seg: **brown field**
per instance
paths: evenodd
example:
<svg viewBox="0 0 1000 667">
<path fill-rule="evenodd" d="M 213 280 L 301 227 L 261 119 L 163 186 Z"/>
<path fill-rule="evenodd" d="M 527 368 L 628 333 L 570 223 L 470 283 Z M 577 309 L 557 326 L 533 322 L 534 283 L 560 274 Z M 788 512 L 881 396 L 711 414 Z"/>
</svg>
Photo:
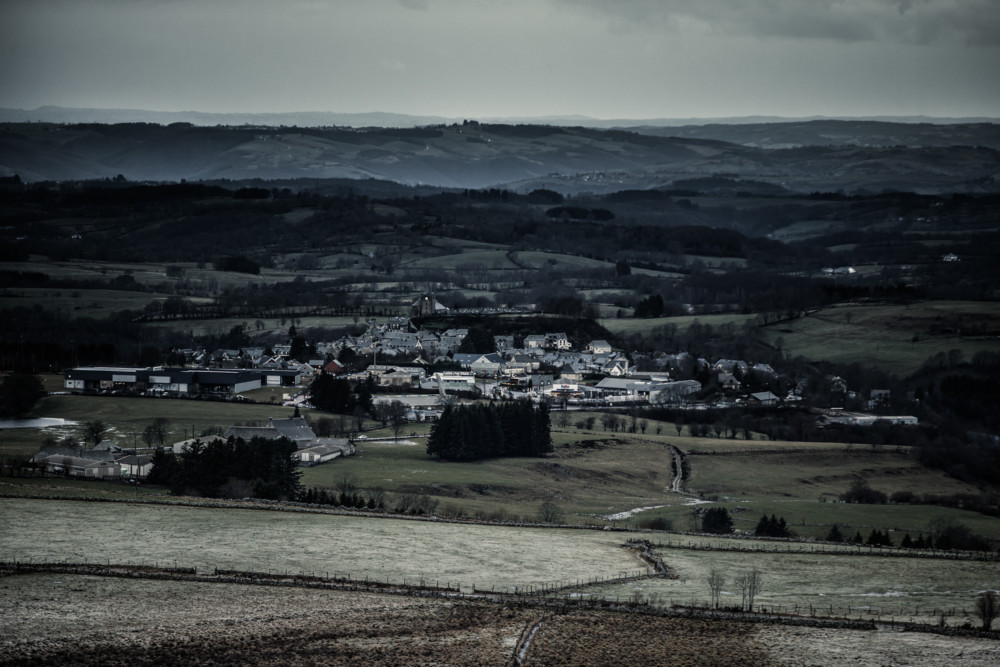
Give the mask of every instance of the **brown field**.
<svg viewBox="0 0 1000 667">
<path fill-rule="evenodd" d="M 868 666 L 896 664 L 988 666 L 1000 663 L 1000 642 L 926 634 L 796 627 L 646 616 L 612 611 L 574 611 L 556 616 L 543 609 L 479 602 L 350 592 L 52 574 L 23 574 L 0 578 L 0 665 L 305 665 L 514 665 L 525 638 L 531 636 L 521 662 L 525 667 L 551 665 L 767 665 Z"/>
</svg>

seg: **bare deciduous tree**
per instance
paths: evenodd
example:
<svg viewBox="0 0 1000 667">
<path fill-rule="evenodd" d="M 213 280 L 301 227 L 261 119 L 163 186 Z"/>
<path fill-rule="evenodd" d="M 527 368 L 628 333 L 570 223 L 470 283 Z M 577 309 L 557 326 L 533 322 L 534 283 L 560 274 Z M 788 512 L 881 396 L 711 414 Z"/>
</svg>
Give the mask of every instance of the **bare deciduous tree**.
<svg viewBox="0 0 1000 667">
<path fill-rule="evenodd" d="M 386 502 L 386 490 L 380 487 L 373 487 L 365 489 L 365 494 L 368 500 L 368 506 L 373 509 L 384 509 Z"/>
<path fill-rule="evenodd" d="M 555 503 L 551 501 L 545 501 L 540 505 L 538 512 L 538 519 L 541 523 L 554 524 L 562 524 L 565 520 L 564 514 L 561 508 Z"/>
<path fill-rule="evenodd" d="M 976 599 L 975 612 L 982 622 L 982 629 L 987 631 L 991 630 L 992 623 L 1000 613 L 1000 607 L 997 596 L 992 590 L 981 593 Z"/>
<path fill-rule="evenodd" d="M 752 611 L 755 598 L 762 588 L 763 582 L 762 574 L 756 567 L 751 570 L 743 573 L 735 578 L 734 582 L 735 588 L 741 592 L 741 607 L 745 610 Z"/>
<path fill-rule="evenodd" d="M 718 569 L 713 568 L 708 575 L 707 582 L 710 588 L 711 598 L 711 603 L 713 608 L 718 609 L 720 605 L 720 598 L 723 586 L 725 585 L 725 577 Z"/>
<path fill-rule="evenodd" d="M 357 478 L 351 473 L 343 472 L 334 482 L 334 486 L 340 496 L 350 496 L 355 494 L 359 488 Z"/>
<path fill-rule="evenodd" d="M 335 426 L 333 419 L 326 417 L 321 417 L 312 425 L 317 436 L 322 437 L 329 437 L 333 435 Z"/>
<path fill-rule="evenodd" d="M 162 446 L 170 431 L 169 426 L 169 420 L 164 417 L 156 417 L 151 423 L 147 425 L 143 432 L 143 439 L 146 444 L 151 445 L 157 445 Z"/>
<path fill-rule="evenodd" d="M 85 423 L 84 428 L 84 441 L 91 446 L 95 446 L 100 443 L 107 429 L 106 425 L 101 420 L 93 420 Z"/>
</svg>

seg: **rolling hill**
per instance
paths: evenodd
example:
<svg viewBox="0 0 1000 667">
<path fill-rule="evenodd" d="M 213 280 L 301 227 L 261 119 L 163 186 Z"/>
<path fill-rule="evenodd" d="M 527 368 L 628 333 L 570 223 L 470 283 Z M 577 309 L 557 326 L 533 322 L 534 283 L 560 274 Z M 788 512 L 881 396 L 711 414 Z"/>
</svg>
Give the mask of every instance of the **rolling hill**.
<svg viewBox="0 0 1000 667">
<path fill-rule="evenodd" d="M 405 184 L 463 188 L 501 187 L 525 191 L 545 186 L 568 193 L 601 193 L 627 189 L 669 188 L 676 181 L 707 176 L 755 179 L 793 192 L 906 190 L 926 193 L 995 191 L 1000 155 L 991 138 L 991 126 L 906 126 L 895 124 L 866 135 L 839 128 L 852 141 L 827 141 L 828 145 L 802 145 L 802 141 L 821 141 L 838 133 L 828 122 L 770 126 L 765 137 L 760 126 L 704 126 L 698 131 L 682 128 L 645 128 L 634 131 L 540 125 L 495 125 L 474 122 L 407 128 L 379 128 L 228 126 L 206 127 L 183 123 L 161 125 L 142 123 L 65 125 L 42 123 L 9 123 L 0 125 L 0 173 L 19 176 L 24 181 L 102 179 L 122 175 L 132 181 L 317 178 L 383 179 Z M 873 145 L 905 135 L 912 144 Z M 969 145 L 953 145 L 952 140 L 967 141 Z"/>
</svg>

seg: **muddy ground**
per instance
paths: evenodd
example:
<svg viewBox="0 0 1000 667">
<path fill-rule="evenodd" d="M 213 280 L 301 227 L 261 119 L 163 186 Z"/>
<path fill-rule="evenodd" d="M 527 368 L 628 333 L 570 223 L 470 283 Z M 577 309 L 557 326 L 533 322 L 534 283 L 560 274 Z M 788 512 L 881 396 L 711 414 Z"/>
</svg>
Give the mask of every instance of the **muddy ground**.
<svg viewBox="0 0 1000 667">
<path fill-rule="evenodd" d="M 911 633 L 803 628 L 675 618 L 660 618 L 614 612 L 578 611 L 558 615 L 538 608 L 366 593 L 197 582 L 146 580 L 59 574 L 18 574 L 0 578 L 0 665 L 197 665 L 201 664 L 230 665 L 510 665 L 531 629 L 536 629 L 524 655 L 524 665 L 862 665 L 1000 665 L 1000 641 Z"/>
</svg>

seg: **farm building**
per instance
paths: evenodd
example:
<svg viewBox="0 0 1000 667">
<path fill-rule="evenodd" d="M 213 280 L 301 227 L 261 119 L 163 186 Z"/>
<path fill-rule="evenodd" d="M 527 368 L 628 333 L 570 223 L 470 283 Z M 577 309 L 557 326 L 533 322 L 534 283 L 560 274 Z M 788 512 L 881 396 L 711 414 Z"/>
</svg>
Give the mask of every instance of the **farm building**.
<svg viewBox="0 0 1000 667">
<path fill-rule="evenodd" d="M 310 446 L 316 441 L 317 437 L 304 418 L 298 417 L 281 419 L 270 418 L 267 424 L 262 426 L 231 426 L 225 434 L 225 438 L 234 437 L 249 441 L 256 437 L 268 439 L 277 439 L 285 437 L 293 441 L 300 448 Z"/>
<path fill-rule="evenodd" d="M 145 478 L 151 471 L 153 467 L 152 459 L 148 456 L 127 455 L 115 460 L 120 467 L 120 472 L 122 477 L 127 478 Z"/>
<path fill-rule="evenodd" d="M 292 455 L 303 466 L 311 466 L 326 462 L 340 457 L 354 454 L 355 449 L 352 443 L 346 439 L 322 438 L 321 443 L 298 451 Z"/>
<path fill-rule="evenodd" d="M 313 375 L 312 371 L 301 368 L 275 369 L 269 369 L 261 371 L 262 384 L 266 386 L 295 386 L 303 384 L 304 379 Z"/>
<path fill-rule="evenodd" d="M 80 367 L 67 370 L 64 377 L 64 388 L 73 391 L 124 391 L 172 396 L 191 396 L 200 394 L 219 395 L 231 395 L 258 389 L 262 386 L 290 386 L 299 385 L 313 373 L 306 365 L 293 368 L 237 369 L 197 369 L 153 367 L 149 368 L 121 367 Z"/>
<path fill-rule="evenodd" d="M 176 396 L 211 395 L 233 395 L 261 388 L 261 372 L 252 370 L 224 369 L 177 369 L 157 367 L 144 368 L 124 367 L 80 367 L 67 370 L 64 376 L 64 388 L 73 391 L 119 391 Z"/>
<path fill-rule="evenodd" d="M 111 480 L 121 476 L 121 468 L 119 464 L 113 461 L 103 461 L 78 456 L 50 455 L 36 461 L 44 466 L 45 470 L 52 473 L 85 478 Z"/>
</svg>

